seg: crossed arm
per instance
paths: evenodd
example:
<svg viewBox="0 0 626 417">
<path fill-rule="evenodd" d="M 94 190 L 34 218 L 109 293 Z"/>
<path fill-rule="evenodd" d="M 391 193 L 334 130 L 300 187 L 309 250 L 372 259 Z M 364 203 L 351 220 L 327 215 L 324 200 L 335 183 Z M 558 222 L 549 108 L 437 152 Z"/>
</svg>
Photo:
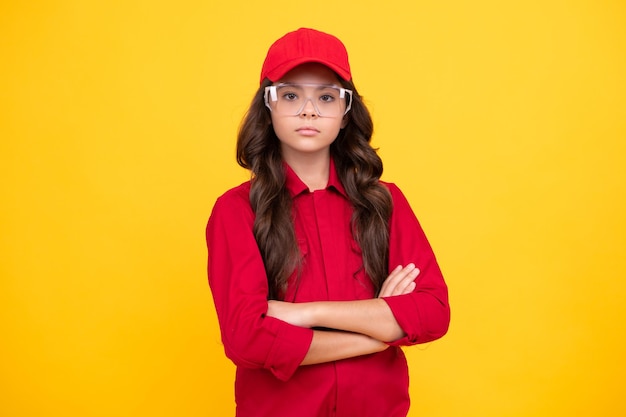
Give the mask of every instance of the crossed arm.
<svg viewBox="0 0 626 417">
<path fill-rule="evenodd" d="M 383 282 L 378 298 L 365 300 L 345 301 L 331 301 L 300 303 L 292 303 L 270 300 L 267 315 L 301 327 L 314 328 L 319 327 L 337 330 L 336 331 L 314 330 L 313 339 L 308 351 L 301 365 L 316 364 L 384 351 L 389 346 L 385 343 L 397 340 L 405 335 L 387 304 L 382 298 L 410 293 L 416 288 L 415 280 L 420 271 L 412 263 L 404 267 L 398 265 Z"/>
</svg>

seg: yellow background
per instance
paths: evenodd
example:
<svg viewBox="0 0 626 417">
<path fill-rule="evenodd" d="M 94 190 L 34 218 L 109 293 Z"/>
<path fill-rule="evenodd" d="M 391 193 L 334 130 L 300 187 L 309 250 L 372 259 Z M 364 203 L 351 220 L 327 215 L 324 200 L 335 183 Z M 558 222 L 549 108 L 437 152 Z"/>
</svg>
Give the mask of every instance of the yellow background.
<svg viewBox="0 0 626 417">
<path fill-rule="evenodd" d="M 0 416 L 38 416 L 233 416 L 233 367 L 224 356 L 205 274 L 204 227 L 216 196 L 248 178 L 234 161 L 235 131 L 257 85 L 261 62 L 270 43 L 284 33 L 306 25 L 336 34 L 349 48 L 355 81 L 373 112 L 376 129 L 374 140 L 385 162 L 385 178 L 403 188 L 430 238 L 450 286 L 453 319 L 449 334 L 437 343 L 406 349 L 411 368 L 412 416 L 624 416 L 626 259 L 626 5 L 622 0 L 550 1 L 295 1 L 3 1 L 0 6 L 0 170 L 2 182 L 0 213 Z"/>
</svg>

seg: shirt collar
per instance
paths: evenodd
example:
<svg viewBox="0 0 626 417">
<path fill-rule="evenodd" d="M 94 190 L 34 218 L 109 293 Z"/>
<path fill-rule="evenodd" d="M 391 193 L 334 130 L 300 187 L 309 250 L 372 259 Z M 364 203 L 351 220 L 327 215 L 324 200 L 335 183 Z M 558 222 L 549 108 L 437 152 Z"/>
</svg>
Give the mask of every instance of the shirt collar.
<svg viewBox="0 0 626 417">
<path fill-rule="evenodd" d="M 303 193 L 308 192 L 308 186 L 302 181 L 288 164 L 284 163 L 286 171 L 286 186 L 290 194 L 293 198 Z M 333 188 L 347 199 L 349 199 L 345 190 L 339 179 L 333 158 L 330 159 L 329 174 L 329 179 L 326 188 L 327 189 Z"/>
</svg>

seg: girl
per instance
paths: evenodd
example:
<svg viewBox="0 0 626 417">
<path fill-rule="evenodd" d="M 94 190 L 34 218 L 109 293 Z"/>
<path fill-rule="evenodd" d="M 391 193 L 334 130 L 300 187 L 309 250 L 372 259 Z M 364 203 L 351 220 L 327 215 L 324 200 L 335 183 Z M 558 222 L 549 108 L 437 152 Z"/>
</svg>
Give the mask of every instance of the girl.
<svg viewBox="0 0 626 417">
<path fill-rule="evenodd" d="M 371 118 L 352 80 L 346 48 L 336 37 L 315 30 L 302 28 L 279 39 L 270 47 L 261 71 L 261 84 L 240 127 L 237 145 L 237 162 L 252 172 L 251 180 L 225 193 L 215 203 L 206 231 L 208 251 L 208 275 L 226 354 L 236 365 L 235 397 L 238 417 L 321 417 L 395 417 L 406 416 L 409 408 L 407 364 L 400 346 L 432 341 L 446 334 L 449 321 L 448 291 L 432 250 L 405 197 L 395 185 L 380 181 L 382 162 L 370 144 L 373 128 Z"/>
</svg>

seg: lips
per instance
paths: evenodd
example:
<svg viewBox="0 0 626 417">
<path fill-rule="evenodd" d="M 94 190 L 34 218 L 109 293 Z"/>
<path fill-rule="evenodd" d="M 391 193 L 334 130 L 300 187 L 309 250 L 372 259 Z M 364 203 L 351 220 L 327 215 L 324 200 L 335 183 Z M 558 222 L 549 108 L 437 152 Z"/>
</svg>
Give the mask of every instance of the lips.
<svg viewBox="0 0 626 417">
<path fill-rule="evenodd" d="M 303 126 L 295 130 L 299 133 L 306 136 L 314 135 L 320 132 L 319 131 L 319 130 L 312 126 Z"/>
</svg>

